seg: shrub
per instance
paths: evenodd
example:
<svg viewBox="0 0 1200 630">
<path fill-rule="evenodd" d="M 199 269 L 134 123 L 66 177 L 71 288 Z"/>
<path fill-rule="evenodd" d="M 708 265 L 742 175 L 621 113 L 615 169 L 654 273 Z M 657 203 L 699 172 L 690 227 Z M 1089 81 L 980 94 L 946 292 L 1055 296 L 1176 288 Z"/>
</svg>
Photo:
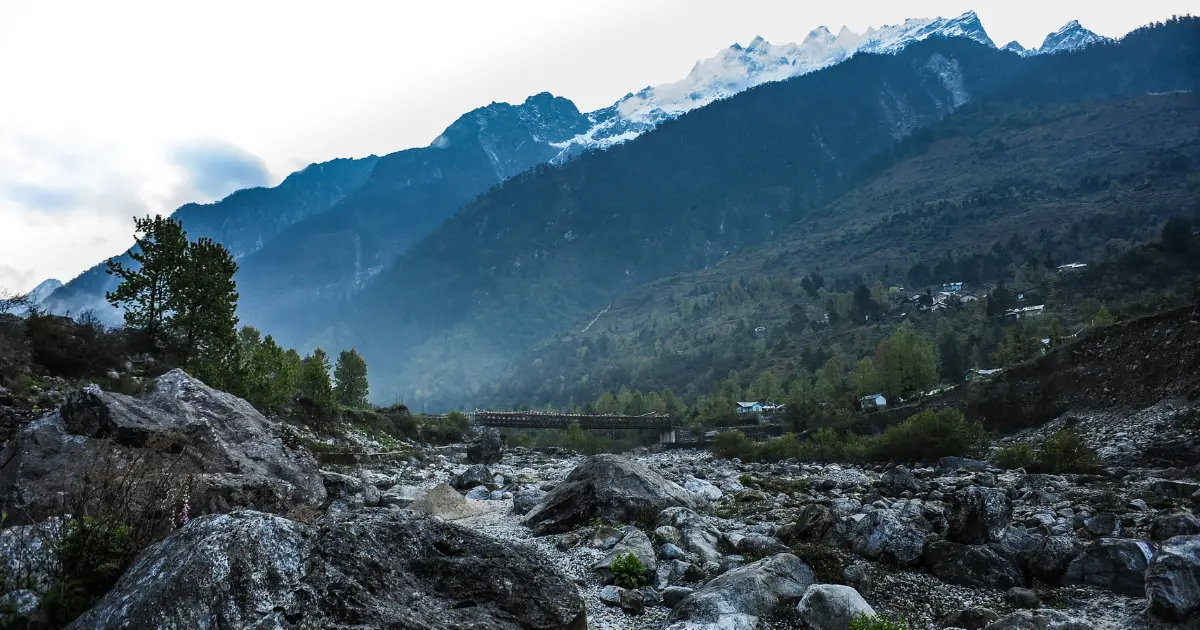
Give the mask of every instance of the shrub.
<svg viewBox="0 0 1200 630">
<path fill-rule="evenodd" d="M 1095 453 L 1085 445 L 1080 435 L 1071 428 L 1061 430 L 1043 442 L 1038 457 L 1038 469 L 1043 472 L 1053 474 L 1073 472 L 1082 473 L 1093 471 L 1097 466 L 1097 458 Z"/>
<path fill-rule="evenodd" d="M 627 554 L 619 555 L 612 563 L 611 568 L 614 578 L 614 583 L 618 586 L 629 589 L 637 588 L 643 584 L 643 574 L 646 569 L 642 562 L 632 553 Z"/>
<path fill-rule="evenodd" d="M 955 409 L 946 409 L 937 411 L 927 410 L 910 417 L 902 423 L 887 428 L 883 434 L 874 440 L 871 456 L 877 461 L 905 462 L 910 461 L 932 461 L 945 456 L 977 456 L 987 444 L 987 437 L 981 423 L 967 421 L 961 412 Z"/>
<path fill-rule="evenodd" d="M 740 431 L 731 430 L 718 433 L 711 447 L 713 454 L 721 458 L 755 459 L 757 447 L 755 443 Z"/>
<path fill-rule="evenodd" d="M 850 630 L 909 630 L 908 624 L 901 618 L 892 619 L 880 616 L 873 616 L 863 613 L 853 619 L 850 626 Z"/>
<path fill-rule="evenodd" d="M 186 451 L 169 454 L 173 446 L 165 440 L 152 438 L 142 448 L 131 450 L 109 443 L 85 460 L 77 463 L 78 469 L 63 472 L 74 480 L 64 494 L 62 524 L 48 533 L 42 542 L 54 550 L 58 560 L 53 575 L 53 584 L 44 594 L 35 617 L 45 621 L 45 627 L 61 627 L 74 619 L 110 589 L 138 553 L 187 521 L 192 477 L 191 461 Z"/>
<path fill-rule="evenodd" d="M 1034 468 L 1037 463 L 1037 455 L 1031 446 L 1024 444 L 1016 444 L 1016 445 L 999 448 L 992 458 L 994 463 L 1001 468 L 1010 469 L 1023 468 L 1029 470 Z"/>
</svg>

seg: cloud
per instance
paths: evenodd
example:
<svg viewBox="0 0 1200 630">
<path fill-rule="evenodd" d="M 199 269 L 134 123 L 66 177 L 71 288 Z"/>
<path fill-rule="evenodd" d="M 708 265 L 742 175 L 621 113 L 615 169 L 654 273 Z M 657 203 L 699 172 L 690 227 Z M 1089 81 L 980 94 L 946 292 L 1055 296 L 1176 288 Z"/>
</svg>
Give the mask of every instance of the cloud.
<svg viewBox="0 0 1200 630">
<path fill-rule="evenodd" d="M 204 140 L 177 147 L 173 155 L 176 163 L 187 172 L 189 184 L 200 196 L 208 198 L 220 198 L 238 189 L 268 185 L 270 175 L 265 163 L 261 158 L 233 144 L 217 140 Z"/>
<path fill-rule="evenodd" d="M 6 196 L 13 201 L 34 210 L 56 211 L 70 209 L 76 206 L 77 197 L 74 191 L 68 189 L 32 184 L 15 183 L 7 185 Z"/>
</svg>

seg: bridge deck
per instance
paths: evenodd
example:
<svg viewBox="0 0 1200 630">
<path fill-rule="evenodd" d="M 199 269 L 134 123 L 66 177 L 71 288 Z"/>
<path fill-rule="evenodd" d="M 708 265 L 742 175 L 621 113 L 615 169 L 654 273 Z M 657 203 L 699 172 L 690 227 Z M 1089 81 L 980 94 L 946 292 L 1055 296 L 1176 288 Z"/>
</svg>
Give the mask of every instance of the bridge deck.
<svg viewBox="0 0 1200 630">
<path fill-rule="evenodd" d="M 655 413 L 637 416 L 589 414 L 567 414 L 551 412 L 524 411 L 514 412 L 477 411 L 473 414 L 476 424 L 491 427 L 518 428 L 555 428 L 564 429 L 573 424 L 579 424 L 584 430 L 598 430 L 669 429 L 674 425 L 669 415 Z"/>
</svg>

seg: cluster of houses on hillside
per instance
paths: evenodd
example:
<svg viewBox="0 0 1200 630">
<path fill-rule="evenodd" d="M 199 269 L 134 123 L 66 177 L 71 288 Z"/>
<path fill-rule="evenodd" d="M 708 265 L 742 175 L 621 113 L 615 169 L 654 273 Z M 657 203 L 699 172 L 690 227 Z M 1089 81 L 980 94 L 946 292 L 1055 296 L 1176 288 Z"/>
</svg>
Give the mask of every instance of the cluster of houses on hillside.
<svg viewBox="0 0 1200 630">
<path fill-rule="evenodd" d="M 785 405 L 768 402 L 751 401 L 747 402 L 739 401 L 736 404 L 736 412 L 739 414 L 770 414 L 781 413 L 785 411 Z"/>
</svg>

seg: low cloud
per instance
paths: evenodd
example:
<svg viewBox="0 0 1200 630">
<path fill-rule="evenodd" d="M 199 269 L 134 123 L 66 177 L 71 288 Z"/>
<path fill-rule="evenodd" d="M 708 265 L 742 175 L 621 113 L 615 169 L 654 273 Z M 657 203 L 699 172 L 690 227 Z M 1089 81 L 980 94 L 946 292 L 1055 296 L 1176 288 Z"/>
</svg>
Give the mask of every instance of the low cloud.
<svg viewBox="0 0 1200 630">
<path fill-rule="evenodd" d="M 34 210 L 49 211 L 58 211 L 70 209 L 76 206 L 77 197 L 74 191 L 63 188 L 17 183 L 19 184 L 9 184 L 5 193 L 8 198 L 17 203 Z"/>
<path fill-rule="evenodd" d="M 189 184 L 202 198 L 218 199 L 238 189 L 268 185 L 270 178 L 269 171 L 261 158 L 235 145 L 217 140 L 205 140 L 178 147 L 173 154 L 175 161 L 187 174 Z"/>
</svg>

